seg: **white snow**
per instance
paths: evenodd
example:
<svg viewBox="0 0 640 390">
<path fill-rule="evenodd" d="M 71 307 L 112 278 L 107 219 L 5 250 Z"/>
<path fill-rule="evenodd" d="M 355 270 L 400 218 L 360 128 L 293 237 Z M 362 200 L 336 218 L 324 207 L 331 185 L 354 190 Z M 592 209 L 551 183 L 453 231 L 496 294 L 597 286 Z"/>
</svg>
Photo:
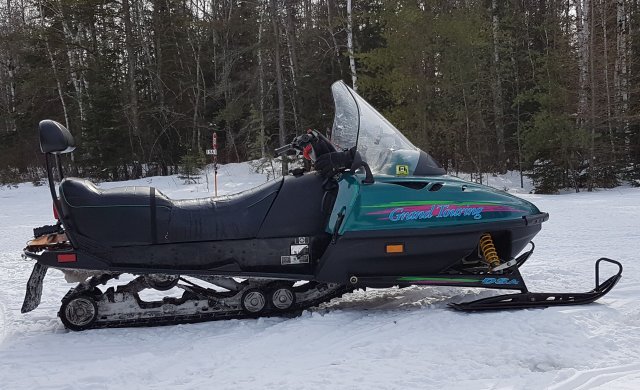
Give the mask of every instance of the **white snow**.
<svg viewBox="0 0 640 390">
<path fill-rule="evenodd" d="M 490 173 L 483 174 L 482 179 L 482 184 L 491 186 L 495 188 L 517 194 L 524 194 L 533 193 L 534 186 L 530 178 L 523 176 L 522 183 L 521 185 L 520 171 L 509 171 L 502 175 Z M 480 183 L 478 176 L 465 173 L 461 173 L 457 176 L 465 180 L 472 180 Z"/>
<path fill-rule="evenodd" d="M 537 389 L 640 389 L 640 266 L 636 260 L 640 251 L 640 189 L 625 188 L 588 193 L 555 195 L 521 195 L 552 215 L 536 239 L 536 251 L 522 270 L 531 291 L 587 291 L 593 288 L 593 262 L 603 255 L 620 261 L 626 266 L 619 286 L 597 303 L 585 306 L 491 313 L 462 314 L 445 308 L 448 303 L 495 294 L 486 290 L 436 287 L 358 291 L 294 319 L 278 318 L 224 321 L 164 327 L 114 329 L 66 332 L 56 315 L 62 297 L 72 285 L 65 283 L 61 273 L 51 269 L 44 281 L 43 301 L 38 309 L 23 316 L 20 312 L 24 290 L 33 263 L 19 258 L 33 227 L 51 223 L 52 217 L 48 188 L 23 184 L 13 188 L 0 188 L 0 389 L 146 389 L 150 388 L 283 389 Z M 220 195 L 256 186 L 267 178 L 253 173 L 247 164 L 233 164 L 219 169 Z M 173 198 L 208 197 L 206 184 L 185 185 L 176 177 L 158 177 L 129 182 L 125 185 L 154 185 Z M 124 183 L 105 183 L 104 188 Z"/>
</svg>

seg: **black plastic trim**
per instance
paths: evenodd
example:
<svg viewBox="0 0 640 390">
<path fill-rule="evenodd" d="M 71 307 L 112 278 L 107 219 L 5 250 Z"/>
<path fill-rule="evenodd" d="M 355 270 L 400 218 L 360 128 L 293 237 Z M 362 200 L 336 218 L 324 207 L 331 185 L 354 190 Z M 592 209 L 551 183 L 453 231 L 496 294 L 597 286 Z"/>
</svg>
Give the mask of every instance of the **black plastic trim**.
<svg viewBox="0 0 640 390">
<path fill-rule="evenodd" d="M 542 213 L 526 216 L 523 217 L 527 226 L 536 224 L 540 224 L 548 220 L 549 218 L 549 214 L 545 212 L 542 212 Z"/>
</svg>

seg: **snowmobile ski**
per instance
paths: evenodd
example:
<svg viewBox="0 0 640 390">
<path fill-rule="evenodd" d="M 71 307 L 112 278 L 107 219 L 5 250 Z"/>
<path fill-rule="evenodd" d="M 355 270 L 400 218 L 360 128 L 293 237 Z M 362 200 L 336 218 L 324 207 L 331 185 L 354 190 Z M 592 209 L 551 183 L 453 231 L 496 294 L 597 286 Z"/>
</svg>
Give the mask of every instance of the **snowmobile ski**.
<svg viewBox="0 0 640 390">
<path fill-rule="evenodd" d="M 606 258 L 599 258 L 595 264 L 595 288 L 589 292 L 579 293 L 534 293 L 526 291 L 520 293 L 512 294 L 500 295 L 462 303 L 454 303 L 448 304 L 452 308 L 461 311 L 481 311 L 544 308 L 555 306 L 580 305 L 594 302 L 608 293 L 617 284 L 620 279 L 623 268 L 620 262 Z M 600 266 L 601 262 L 606 262 L 614 264 L 618 267 L 617 273 L 600 284 Z"/>
</svg>

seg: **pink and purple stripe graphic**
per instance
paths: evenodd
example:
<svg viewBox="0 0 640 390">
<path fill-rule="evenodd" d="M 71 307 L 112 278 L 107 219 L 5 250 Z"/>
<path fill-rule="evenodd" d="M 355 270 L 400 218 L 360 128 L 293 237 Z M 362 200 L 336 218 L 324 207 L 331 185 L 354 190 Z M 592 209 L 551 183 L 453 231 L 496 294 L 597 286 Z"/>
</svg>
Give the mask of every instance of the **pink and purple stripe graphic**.
<svg viewBox="0 0 640 390">
<path fill-rule="evenodd" d="M 399 204 L 395 207 L 389 207 L 391 205 L 369 206 L 370 207 L 387 207 L 384 209 L 366 213 L 366 215 L 377 216 L 382 216 L 377 220 L 389 220 L 393 222 L 417 220 L 425 220 L 435 218 L 446 218 L 469 217 L 477 220 L 482 219 L 483 215 L 487 213 L 505 212 L 510 213 L 521 213 L 521 210 L 508 206 L 489 203 L 478 203 L 446 204 L 442 202 L 422 204 Z"/>
</svg>

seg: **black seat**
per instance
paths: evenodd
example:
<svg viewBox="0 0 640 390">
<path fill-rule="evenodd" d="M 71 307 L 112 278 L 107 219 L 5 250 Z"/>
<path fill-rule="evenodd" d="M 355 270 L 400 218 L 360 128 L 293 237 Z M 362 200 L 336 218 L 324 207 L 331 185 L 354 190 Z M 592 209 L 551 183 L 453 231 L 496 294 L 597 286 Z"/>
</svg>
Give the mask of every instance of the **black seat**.
<svg viewBox="0 0 640 390">
<path fill-rule="evenodd" d="M 282 184 L 282 180 L 272 181 L 250 190 L 226 197 L 173 201 L 152 187 L 135 186 L 101 190 L 89 181 L 75 178 L 65 178 L 60 185 L 60 195 L 63 215 L 66 228 L 104 244 L 112 246 L 141 245 L 160 243 L 192 242 L 255 238 Z"/>
</svg>

